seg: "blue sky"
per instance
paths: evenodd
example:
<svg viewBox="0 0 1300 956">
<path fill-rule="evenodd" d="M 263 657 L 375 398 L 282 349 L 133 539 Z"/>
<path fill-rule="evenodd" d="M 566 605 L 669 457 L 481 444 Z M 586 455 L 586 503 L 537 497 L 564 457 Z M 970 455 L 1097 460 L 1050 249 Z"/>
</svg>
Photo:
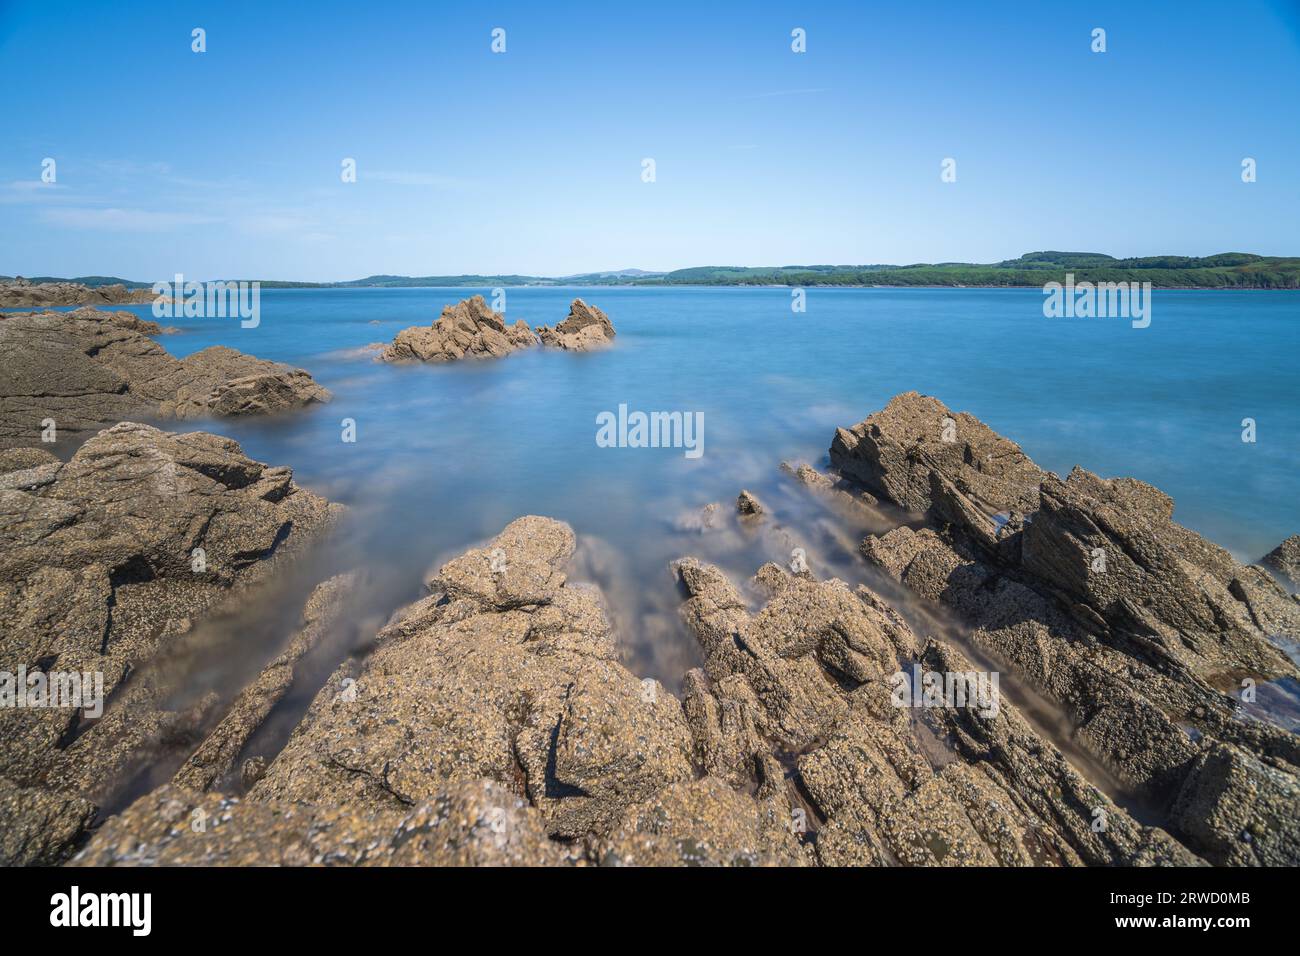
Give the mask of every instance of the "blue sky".
<svg viewBox="0 0 1300 956">
<path fill-rule="evenodd" d="M 1223 251 L 1300 255 L 1300 13 L 1296 2 L 1010 3 L 493 4 L 6 2 L 0 1 L 0 116 L 0 274 L 228 277 L 334 280 L 374 274 L 518 273 L 552 275 L 631 267 L 996 260 L 1040 249 L 1200 255 Z M 1242 158 L 1258 160 L 1258 182 L 1241 183 Z M 1107 53 L 1090 52 L 1092 28 L 1107 29 Z M 358 182 L 340 182 L 343 158 L 357 160 Z M 206 29 L 207 53 L 190 51 L 194 27 Z M 957 159 L 957 182 L 941 183 L 940 164 Z M 56 183 L 40 183 L 44 158 L 56 159 Z M 494 27 L 506 29 L 506 53 L 490 51 Z M 792 53 L 790 32 L 807 32 L 807 53 Z M 642 182 L 642 159 L 656 160 L 656 182 Z"/>
</svg>

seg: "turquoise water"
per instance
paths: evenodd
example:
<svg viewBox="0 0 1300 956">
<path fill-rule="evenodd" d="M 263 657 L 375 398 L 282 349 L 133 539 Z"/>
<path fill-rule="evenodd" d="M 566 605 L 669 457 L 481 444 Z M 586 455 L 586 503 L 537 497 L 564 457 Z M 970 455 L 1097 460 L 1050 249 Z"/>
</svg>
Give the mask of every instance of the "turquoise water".
<svg viewBox="0 0 1300 956">
<path fill-rule="evenodd" d="M 570 521 L 585 543 L 578 575 L 601 583 L 631 659 L 673 686 L 693 655 L 676 624 L 669 561 L 692 552 L 748 577 L 762 560 L 804 545 L 816 570 L 863 576 L 852 555 L 857 529 L 813 506 L 777 470 L 782 459 L 823 463 L 835 426 L 854 424 L 906 389 L 930 393 L 1017 441 L 1037 463 L 1064 475 L 1076 463 L 1105 476 L 1130 475 L 1151 482 L 1175 498 L 1177 519 L 1247 559 L 1256 559 L 1300 527 L 1300 381 L 1294 366 L 1300 335 L 1300 296 L 1291 292 L 1155 292 L 1151 327 L 1136 330 L 1124 319 L 1046 319 L 1039 290 L 897 289 L 809 290 L 806 313 L 792 313 L 788 288 L 521 288 L 507 290 L 506 319 L 553 325 L 577 295 L 607 311 L 619 332 L 612 350 L 582 355 L 535 350 L 498 361 L 441 366 L 389 366 L 359 349 L 436 318 L 442 306 L 485 289 L 271 290 L 262 292 L 260 326 L 247 330 L 231 319 L 165 319 L 182 330 L 159 341 L 177 356 L 217 343 L 306 368 L 335 395 L 327 407 L 277 419 L 195 423 L 239 440 L 251 457 L 293 467 L 299 483 L 353 506 L 353 520 L 338 544 L 337 561 L 365 566 L 388 595 L 411 600 L 432 565 L 494 534 L 515 516 L 537 512 Z M 596 416 L 624 404 L 633 410 L 704 412 L 704 454 L 692 461 L 679 449 L 603 448 L 596 445 Z M 741 526 L 731 513 L 740 488 L 753 490 L 774 512 L 761 530 Z M 701 532 L 681 520 L 709 502 L 720 502 L 715 528 Z M 1258 442 L 1241 442 L 1242 418 L 1256 419 Z M 341 441 L 343 418 L 356 419 L 357 442 Z"/>
</svg>

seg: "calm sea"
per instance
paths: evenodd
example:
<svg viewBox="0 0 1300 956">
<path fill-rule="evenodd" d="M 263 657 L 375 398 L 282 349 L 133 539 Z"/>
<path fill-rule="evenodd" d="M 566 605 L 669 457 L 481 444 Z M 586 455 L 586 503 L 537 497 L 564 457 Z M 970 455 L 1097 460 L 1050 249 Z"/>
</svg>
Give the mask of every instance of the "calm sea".
<svg viewBox="0 0 1300 956">
<path fill-rule="evenodd" d="M 436 318 L 444 305 L 489 289 L 269 290 L 262 292 L 260 326 L 244 330 L 232 319 L 170 319 L 182 332 L 159 340 L 177 356 L 217 343 L 306 368 L 335 395 L 329 406 L 277 419 L 194 423 L 238 440 L 253 458 L 294 468 L 299 483 L 352 506 L 352 519 L 333 545 L 335 565 L 361 566 L 381 593 L 376 612 L 419 595 L 422 582 L 437 563 L 494 534 L 517 515 L 536 513 L 567 520 L 584 542 L 577 576 L 602 585 L 632 665 L 674 687 L 695 653 L 677 623 L 669 561 L 689 553 L 715 561 L 743 579 L 768 558 L 786 560 L 792 547 L 804 547 L 815 572 L 871 580 L 852 552 L 863 530 L 811 503 L 777 469 L 782 459 L 822 464 L 836 426 L 854 424 L 904 390 L 918 389 L 978 417 L 1016 442 L 1040 465 L 1064 475 L 1075 463 L 1106 476 L 1130 475 L 1155 484 L 1175 498 L 1177 519 L 1247 559 L 1256 559 L 1300 528 L 1300 374 L 1300 294 L 1279 292 L 1155 292 L 1150 328 L 1135 329 L 1124 319 L 1047 319 L 1038 290 L 914 289 L 809 289 L 805 313 L 792 312 L 790 290 L 777 288 L 599 288 L 508 288 L 505 319 L 554 325 L 577 295 L 607 311 L 619 331 L 615 348 L 581 355 L 536 350 L 497 361 L 443 366 L 394 366 L 377 363 L 362 347 Z M 703 455 L 691 460 L 682 449 L 602 448 L 595 441 L 598 414 L 629 410 L 703 412 Z M 742 486 L 759 495 L 773 513 L 756 529 L 736 522 L 733 503 Z M 711 528 L 700 529 L 697 511 L 713 501 L 720 504 Z M 1245 418 L 1255 419 L 1257 442 L 1241 441 Z M 341 441 L 345 417 L 356 422 L 356 443 Z"/>
</svg>

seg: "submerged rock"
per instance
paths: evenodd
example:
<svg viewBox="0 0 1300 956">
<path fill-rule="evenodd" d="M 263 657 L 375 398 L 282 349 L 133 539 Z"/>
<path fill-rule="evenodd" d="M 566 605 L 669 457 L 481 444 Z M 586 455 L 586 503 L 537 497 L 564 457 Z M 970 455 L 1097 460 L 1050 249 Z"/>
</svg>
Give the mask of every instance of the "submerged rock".
<svg viewBox="0 0 1300 956">
<path fill-rule="evenodd" d="M 859 510 L 864 507 L 873 507 L 879 504 L 880 499 L 844 478 L 833 478 L 818 471 L 806 463 L 793 464 L 784 460 L 780 465 L 780 470 L 814 492 L 850 509 Z"/>
<path fill-rule="evenodd" d="M 56 438 L 84 434 L 133 417 L 185 418 L 255 414 L 291 409 L 329 400 L 331 395 L 304 371 L 282 364 L 265 361 L 222 346 L 213 346 L 178 360 L 149 338 L 134 315 L 80 309 L 70 313 L 27 313 L 0 317 L 0 447 L 39 445 L 51 420 Z"/>
<path fill-rule="evenodd" d="M 719 518 L 720 506 L 718 502 L 711 502 L 699 508 L 691 510 L 679 515 L 672 521 L 671 526 L 675 531 L 684 532 L 704 533 L 720 527 L 718 523 Z"/>
<path fill-rule="evenodd" d="M 575 298 L 566 320 L 554 328 L 539 327 L 535 333 L 522 319 L 507 327 L 501 316 L 490 308 L 482 295 L 476 295 L 453 305 L 446 306 L 439 319 L 430 326 L 417 326 L 402 330 L 380 355 L 381 360 L 392 362 L 417 361 L 440 363 L 468 358 L 498 358 L 537 345 L 582 351 L 607 343 L 615 336 L 613 326 L 603 312 Z"/>
<path fill-rule="evenodd" d="M 576 297 L 571 304 L 569 313 L 566 319 L 553 328 L 545 326 L 538 327 L 537 333 L 542 345 L 572 351 L 588 351 L 606 346 L 615 338 L 615 330 L 607 315 L 597 307 L 587 305 L 582 299 Z"/>
<path fill-rule="evenodd" d="M 0 775 L 19 787 L 44 789 L 66 797 L 89 798 L 149 755 L 160 742 L 182 738 L 201 725 L 213 702 L 207 697 L 179 712 L 165 703 L 170 687 L 146 666 L 189 632 L 193 620 L 263 579 L 285 558 L 328 527 L 340 509 L 293 484 L 291 470 L 251 461 L 232 440 L 205 433 L 170 434 L 145 425 L 122 423 L 91 437 L 67 463 L 53 462 L 3 476 L 0 493 L 0 618 L 6 622 L 0 646 L 0 671 L 99 675 L 104 709 L 101 717 L 74 707 L 0 708 Z"/>
<path fill-rule="evenodd" d="M 307 600 L 300 629 L 291 637 L 285 650 L 264 667 L 255 680 L 240 692 L 221 720 L 173 777 L 173 783 L 181 787 L 201 791 L 209 789 L 222 777 L 230 772 L 239 754 L 279 701 L 287 694 L 293 683 L 295 667 L 329 632 L 344 612 L 347 601 L 356 595 L 356 574 L 336 575 L 317 586 Z M 267 761 L 258 755 L 246 761 L 241 769 L 241 780 L 248 789 L 264 776 Z"/>
</svg>

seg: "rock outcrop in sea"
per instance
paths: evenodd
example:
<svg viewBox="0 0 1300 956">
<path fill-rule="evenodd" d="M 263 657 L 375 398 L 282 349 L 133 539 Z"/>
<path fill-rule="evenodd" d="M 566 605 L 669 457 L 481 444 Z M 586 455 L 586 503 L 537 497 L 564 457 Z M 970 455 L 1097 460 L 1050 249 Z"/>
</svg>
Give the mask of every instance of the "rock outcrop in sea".
<svg viewBox="0 0 1300 956">
<path fill-rule="evenodd" d="M 175 709 L 168 669 L 149 666 L 181 644 L 196 622 L 257 585 L 332 525 L 341 508 L 294 485 L 290 469 L 254 462 L 231 440 L 205 433 L 173 434 L 125 421 L 92 437 L 65 463 L 36 448 L 5 453 L 0 481 L 0 617 L 4 622 L 0 672 L 102 675 L 103 715 L 95 719 L 70 706 L 0 707 L 0 834 L 0 863 L 53 863 L 65 856 L 89 824 L 99 792 L 146 766 L 158 748 L 181 741 L 201 726 L 214 702 L 207 696 L 192 708 Z"/>
<path fill-rule="evenodd" d="M 559 348 L 571 351 L 588 351 L 607 346 L 614 338 L 616 333 L 610 319 L 599 308 L 587 305 L 581 298 L 573 300 L 567 318 L 553 328 L 545 326 L 538 327 L 537 334 L 543 346 Z"/>
<path fill-rule="evenodd" d="M 21 277 L 0 281 L 0 309 L 78 305 L 139 304 L 151 302 L 156 298 L 151 289 L 128 289 L 123 283 L 91 287 L 79 283 L 62 281 L 54 282 L 33 283 Z"/>
<path fill-rule="evenodd" d="M 162 331 L 156 324 L 124 312 L 115 313 L 86 308 L 66 313 L 38 312 L 0 316 L 0 448 L 41 444 L 46 419 L 53 419 L 58 437 L 84 435 L 120 421 L 143 417 L 190 419 L 208 415 L 225 416 L 259 414 L 297 408 L 330 400 L 330 393 L 303 370 L 257 358 L 224 346 L 212 346 L 178 360 L 147 336 Z"/>
<path fill-rule="evenodd" d="M 604 313 L 578 299 L 572 303 L 568 317 L 554 328 L 541 327 L 535 332 L 521 319 L 508 327 L 499 314 L 493 311 L 481 295 L 475 295 L 454 305 L 446 305 L 439 319 L 430 326 L 410 327 L 401 331 L 379 356 L 382 360 L 391 362 L 416 361 L 440 363 L 469 358 L 497 358 L 538 345 L 576 351 L 590 350 L 611 341 L 615 334 L 612 324 Z"/>
</svg>

